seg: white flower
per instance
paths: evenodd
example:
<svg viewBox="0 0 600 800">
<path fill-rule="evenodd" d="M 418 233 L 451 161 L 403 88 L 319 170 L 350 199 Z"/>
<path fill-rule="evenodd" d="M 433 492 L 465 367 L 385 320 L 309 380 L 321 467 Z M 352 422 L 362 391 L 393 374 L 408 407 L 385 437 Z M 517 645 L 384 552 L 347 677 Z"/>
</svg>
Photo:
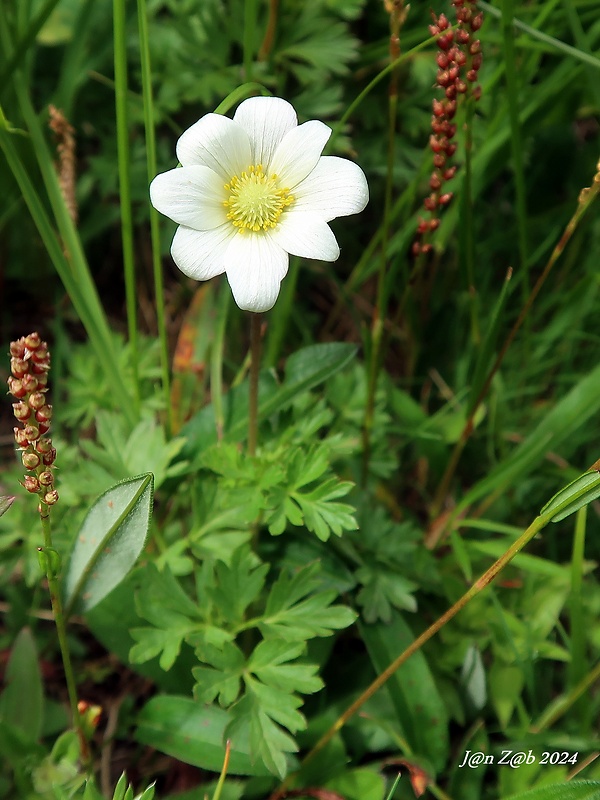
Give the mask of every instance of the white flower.
<svg viewBox="0 0 600 800">
<path fill-rule="evenodd" d="M 242 102 L 232 119 L 213 113 L 207 114 L 183 133 L 177 144 L 177 155 L 182 167 L 157 175 L 150 187 L 151 200 L 155 208 L 179 224 L 171 248 L 173 259 L 182 272 L 197 280 L 206 280 L 225 272 L 239 308 L 256 312 L 266 311 L 274 305 L 288 268 L 288 254 L 334 262 L 339 256 L 338 244 L 327 222 L 337 217 L 361 212 L 368 200 L 368 188 L 363 171 L 349 160 L 321 155 L 332 129 L 317 120 L 298 125 L 296 113 L 288 102 L 274 97 L 255 97 Z"/>
</svg>

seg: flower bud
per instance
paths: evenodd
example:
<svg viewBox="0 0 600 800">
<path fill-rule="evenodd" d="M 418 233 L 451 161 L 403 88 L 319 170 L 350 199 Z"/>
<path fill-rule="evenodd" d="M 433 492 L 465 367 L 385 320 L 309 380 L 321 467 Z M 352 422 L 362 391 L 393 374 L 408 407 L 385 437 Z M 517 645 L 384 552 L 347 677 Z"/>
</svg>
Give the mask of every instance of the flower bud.
<svg viewBox="0 0 600 800">
<path fill-rule="evenodd" d="M 26 447 L 30 444 L 24 430 L 16 427 L 13 429 L 15 438 L 16 444 L 21 447 Z"/>
<path fill-rule="evenodd" d="M 37 367 L 36 370 L 36 378 L 39 389 L 43 388 L 47 385 L 48 379 L 48 375 L 46 371 L 37 372 Z"/>
<path fill-rule="evenodd" d="M 36 450 L 42 454 L 51 452 L 52 448 L 52 440 L 49 438 L 40 438 L 36 443 Z"/>
<path fill-rule="evenodd" d="M 43 455 L 42 459 L 45 466 L 50 466 L 55 462 L 57 453 L 55 448 L 52 448 L 50 452 Z"/>
<path fill-rule="evenodd" d="M 59 498 L 58 492 L 54 489 L 44 494 L 43 502 L 47 505 L 52 505 L 56 504 Z"/>
<path fill-rule="evenodd" d="M 22 378 L 28 371 L 28 362 L 23 359 L 12 357 L 11 360 L 11 371 L 14 377 L 18 378 Z"/>
<path fill-rule="evenodd" d="M 12 395 L 18 399 L 23 398 L 27 393 L 26 389 L 23 386 L 22 381 L 10 376 L 7 381 L 8 383 L 9 391 Z"/>
<path fill-rule="evenodd" d="M 20 421 L 26 421 L 31 415 L 31 410 L 25 402 L 21 401 L 13 404 L 13 412 L 15 417 Z"/>
<path fill-rule="evenodd" d="M 31 350 L 34 350 L 38 348 L 42 342 L 41 343 L 41 338 L 37 332 L 33 332 L 24 338 L 24 343 L 27 348 Z"/>
<path fill-rule="evenodd" d="M 27 469 L 32 470 L 37 468 L 40 464 L 40 457 L 37 453 L 31 452 L 24 452 L 22 455 L 22 460 L 23 466 Z"/>
<path fill-rule="evenodd" d="M 45 434 L 49 431 L 50 427 L 50 423 L 48 422 L 38 422 L 39 432 L 41 435 Z"/>
<path fill-rule="evenodd" d="M 27 425 L 24 429 L 24 434 L 29 442 L 33 442 L 37 440 L 40 435 L 40 431 L 37 426 Z"/>
<path fill-rule="evenodd" d="M 10 353 L 11 357 L 22 359 L 25 354 L 25 345 L 22 339 L 10 343 Z"/>
<path fill-rule="evenodd" d="M 46 423 L 50 421 L 52 417 L 52 405 L 44 405 L 36 411 L 35 415 L 35 419 L 40 423 Z"/>
<path fill-rule="evenodd" d="M 38 493 L 40 490 L 40 482 L 35 476 L 31 475 L 25 475 L 24 479 L 22 484 L 27 491 L 31 493 Z"/>
<path fill-rule="evenodd" d="M 38 477 L 39 481 L 42 486 L 47 487 L 52 486 L 54 482 L 54 477 L 52 471 L 47 470 L 40 473 Z"/>
<path fill-rule="evenodd" d="M 36 377 L 32 374 L 28 372 L 23 376 L 21 381 L 24 389 L 26 393 L 30 393 L 35 392 L 38 388 L 38 381 Z"/>
<path fill-rule="evenodd" d="M 45 395 L 41 392 L 34 392 L 29 398 L 28 402 L 30 407 L 35 410 L 42 408 L 46 402 Z"/>
</svg>

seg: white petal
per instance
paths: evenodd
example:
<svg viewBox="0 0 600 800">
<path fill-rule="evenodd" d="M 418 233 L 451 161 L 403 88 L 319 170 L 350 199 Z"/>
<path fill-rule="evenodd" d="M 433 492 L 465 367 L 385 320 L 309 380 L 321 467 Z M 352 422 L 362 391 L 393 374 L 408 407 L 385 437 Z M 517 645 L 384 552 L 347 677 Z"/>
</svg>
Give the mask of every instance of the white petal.
<svg viewBox="0 0 600 800">
<path fill-rule="evenodd" d="M 363 210 L 369 200 L 369 191 L 365 175 L 358 165 L 346 159 L 329 156 L 321 158 L 313 171 L 295 188 L 293 193 L 295 200 L 293 207 L 295 211 L 307 211 L 319 214 L 326 222 L 337 217 L 358 213 Z"/>
<path fill-rule="evenodd" d="M 251 163 L 251 150 L 249 137 L 242 127 L 232 120 L 222 115 L 210 113 L 204 116 L 182 134 L 177 144 L 177 157 L 184 167 L 191 165 L 204 165 L 216 172 L 227 182 L 235 175 L 248 168 Z"/>
<path fill-rule="evenodd" d="M 277 174 L 279 187 L 292 189 L 305 178 L 314 169 L 331 134 L 331 129 L 322 122 L 314 120 L 305 123 L 288 132 L 282 140 L 275 152 L 269 167 L 269 174 Z"/>
<path fill-rule="evenodd" d="M 297 117 L 294 108 L 286 101 L 280 98 L 268 97 L 255 97 L 244 101 L 238 108 L 233 118 L 246 132 L 250 139 L 252 147 L 252 161 L 254 165 L 262 164 L 266 170 L 271 161 L 274 152 L 286 133 L 297 126 Z"/>
<path fill-rule="evenodd" d="M 221 178 L 209 168 L 202 166 L 190 166 L 174 169 L 156 176 L 150 186 L 150 195 L 152 203 L 156 209 L 179 224 L 198 230 L 209 230 L 225 223 L 227 218 L 224 203 L 226 195 Z"/>
<path fill-rule="evenodd" d="M 228 280 L 236 303 L 243 310 L 261 312 L 269 310 L 275 303 L 279 293 L 281 281 L 287 273 L 289 261 L 288 254 L 265 233 L 253 233 L 245 232 L 236 234 L 227 248 L 225 259 L 225 266 Z"/>
<path fill-rule="evenodd" d="M 290 254 L 302 257 L 330 261 L 336 261 L 340 252 L 335 236 L 327 224 L 320 216 L 304 212 L 298 212 L 294 209 L 284 213 L 281 217 L 277 226 L 270 234 L 274 241 Z"/>
<path fill-rule="evenodd" d="M 234 229 L 229 225 L 225 225 L 210 231 L 198 231 L 185 227 L 179 227 L 176 232 L 171 247 L 171 254 L 176 264 L 183 273 L 197 280 L 207 280 L 224 272 L 225 268 L 225 255 L 229 242 L 234 235 Z"/>
</svg>

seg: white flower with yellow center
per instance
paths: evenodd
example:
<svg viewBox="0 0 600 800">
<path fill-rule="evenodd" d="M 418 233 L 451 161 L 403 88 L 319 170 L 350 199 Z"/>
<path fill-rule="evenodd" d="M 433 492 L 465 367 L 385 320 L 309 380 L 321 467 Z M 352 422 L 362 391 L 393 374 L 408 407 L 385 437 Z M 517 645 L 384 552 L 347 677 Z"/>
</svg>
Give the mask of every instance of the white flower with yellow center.
<svg viewBox="0 0 600 800">
<path fill-rule="evenodd" d="M 281 98 L 257 97 L 242 102 L 232 119 L 216 114 L 208 114 L 183 133 L 177 144 L 177 156 L 182 166 L 157 176 L 150 185 L 151 200 L 156 209 L 178 223 L 171 250 L 174 261 L 185 274 L 197 280 L 206 280 L 225 272 L 239 308 L 255 312 L 266 311 L 274 305 L 288 268 L 289 254 L 333 262 L 340 255 L 336 238 L 327 223 L 334 218 L 361 212 L 368 200 L 368 189 L 364 173 L 357 165 L 346 159 L 321 155 L 332 129 L 317 120 L 298 125 L 294 108 Z"/>
</svg>

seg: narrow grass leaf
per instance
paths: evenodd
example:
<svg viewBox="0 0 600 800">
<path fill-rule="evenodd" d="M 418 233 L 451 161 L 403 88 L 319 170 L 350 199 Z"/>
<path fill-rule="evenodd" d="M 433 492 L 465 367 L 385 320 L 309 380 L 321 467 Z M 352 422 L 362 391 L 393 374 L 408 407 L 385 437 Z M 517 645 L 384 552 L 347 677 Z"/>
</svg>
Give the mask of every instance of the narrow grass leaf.
<svg viewBox="0 0 600 800">
<path fill-rule="evenodd" d="M 8 662 L 4 677 L 5 688 L 0 698 L 0 719 L 16 728 L 34 742 L 38 739 L 42 730 L 43 712 L 43 689 L 35 642 L 30 628 L 23 628 L 16 637 Z"/>
<path fill-rule="evenodd" d="M 540 515 L 547 515 L 556 509 L 557 513 L 551 518 L 551 522 L 557 522 L 574 513 L 600 496 L 600 472 L 593 470 L 581 475 L 552 497 L 550 501 L 542 508 Z"/>
</svg>

